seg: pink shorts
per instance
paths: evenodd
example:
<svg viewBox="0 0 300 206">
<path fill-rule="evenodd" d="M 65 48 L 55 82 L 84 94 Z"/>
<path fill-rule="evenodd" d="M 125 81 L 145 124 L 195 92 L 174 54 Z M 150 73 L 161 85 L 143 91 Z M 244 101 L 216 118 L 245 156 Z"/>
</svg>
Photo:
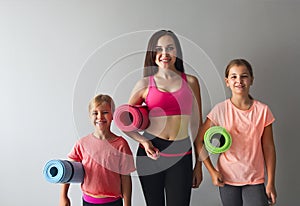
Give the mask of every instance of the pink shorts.
<svg viewBox="0 0 300 206">
<path fill-rule="evenodd" d="M 120 199 L 122 197 L 112 197 L 100 198 L 96 198 L 83 193 L 83 197 L 84 201 L 89 202 L 87 203 L 98 204 L 103 204 L 107 203 L 114 202 Z"/>
</svg>

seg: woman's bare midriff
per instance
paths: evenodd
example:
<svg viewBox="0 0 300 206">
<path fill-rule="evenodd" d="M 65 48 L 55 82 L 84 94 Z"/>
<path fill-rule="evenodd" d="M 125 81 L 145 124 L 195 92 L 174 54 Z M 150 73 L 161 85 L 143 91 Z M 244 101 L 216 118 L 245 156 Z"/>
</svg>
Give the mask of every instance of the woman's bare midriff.
<svg viewBox="0 0 300 206">
<path fill-rule="evenodd" d="M 149 126 L 146 130 L 146 132 L 166 140 L 180 140 L 184 139 L 188 137 L 188 132 L 190 117 L 189 115 L 174 115 L 172 116 L 151 117 L 149 118 L 151 122 Z"/>
</svg>

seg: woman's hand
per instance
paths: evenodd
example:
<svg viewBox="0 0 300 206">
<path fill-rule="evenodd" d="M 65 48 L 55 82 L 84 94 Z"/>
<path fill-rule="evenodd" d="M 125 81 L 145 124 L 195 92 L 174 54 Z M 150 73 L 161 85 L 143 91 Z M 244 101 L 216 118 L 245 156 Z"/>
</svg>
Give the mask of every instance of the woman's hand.
<svg viewBox="0 0 300 206">
<path fill-rule="evenodd" d="M 196 161 L 196 165 L 195 165 L 193 173 L 193 177 L 192 188 L 198 188 L 201 183 L 203 179 L 202 169 L 202 165 L 200 161 Z"/>
<path fill-rule="evenodd" d="M 157 160 L 159 157 L 159 150 L 155 147 L 153 145 L 151 142 L 152 141 L 146 140 L 141 143 L 143 146 L 148 157 L 154 160 Z"/>
</svg>

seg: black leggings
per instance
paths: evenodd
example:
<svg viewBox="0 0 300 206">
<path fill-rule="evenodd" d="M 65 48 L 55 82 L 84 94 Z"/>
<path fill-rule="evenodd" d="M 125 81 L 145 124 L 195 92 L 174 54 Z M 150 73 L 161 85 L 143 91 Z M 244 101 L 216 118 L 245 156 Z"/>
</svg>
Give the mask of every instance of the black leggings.
<svg viewBox="0 0 300 206">
<path fill-rule="evenodd" d="M 189 206 L 192 186 L 192 165 L 191 142 L 189 138 L 177 141 L 170 141 L 157 138 L 145 132 L 144 136 L 151 140 L 152 144 L 161 151 L 161 155 L 157 160 L 153 160 L 147 157 L 145 150 L 140 147 L 137 152 L 137 170 L 145 198 L 147 206 L 165 206 L 165 199 L 167 206 Z"/>
<path fill-rule="evenodd" d="M 224 206 L 254 206 L 252 205 L 259 206 L 268 206 L 268 199 L 265 191 L 265 187 L 264 184 L 258 184 L 256 185 L 235 186 L 227 185 L 219 188 L 221 198 L 223 205 Z"/>
</svg>

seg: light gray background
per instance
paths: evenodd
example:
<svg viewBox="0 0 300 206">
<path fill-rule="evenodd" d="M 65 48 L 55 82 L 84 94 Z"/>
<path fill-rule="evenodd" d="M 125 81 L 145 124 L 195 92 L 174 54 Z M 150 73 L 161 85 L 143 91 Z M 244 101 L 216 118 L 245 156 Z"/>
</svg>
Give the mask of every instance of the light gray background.
<svg viewBox="0 0 300 206">
<path fill-rule="evenodd" d="M 221 101 L 229 94 L 223 83 L 224 66 L 232 59 L 239 57 L 248 59 L 254 67 L 255 81 L 251 92 L 254 97 L 268 104 L 275 115 L 274 132 L 277 154 L 276 184 L 278 193 L 278 206 L 298 205 L 299 182 L 298 157 L 299 138 L 298 123 L 300 100 L 299 96 L 300 58 L 300 3 L 295 0 L 228 0 L 224 1 L 210 0 L 189 1 L 185 0 L 148 1 L 82 0 L 0 0 L 0 88 L 1 96 L 0 107 L 1 137 L 0 205 L 40 205 L 49 206 L 58 205 L 60 186 L 44 181 L 42 170 L 46 161 L 56 158 L 65 158 L 76 140 L 91 131 L 87 114 L 87 103 L 92 96 L 100 91 L 110 93 L 116 100 L 117 105 L 126 102 L 132 86 L 142 75 L 141 69 L 147 42 L 153 31 L 160 29 L 171 29 L 179 35 L 182 42 L 183 53 L 188 72 L 198 76 L 202 88 L 203 110 L 204 116 L 216 102 Z M 212 206 L 220 205 L 217 188 L 213 187 L 209 176 L 204 168 L 204 180 L 199 189 L 193 190 L 191 205 Z M 145 205 L 137 177 L 133 173 L 133 206 Z M 80 206 L 80 185 L 73 185 L 69 192 L 74 206 Z M 134 153 L 137 146 L 135 142 L 127 138 Z M 121 134 L 114 126 L 113 131 Z"/>
</svg>

